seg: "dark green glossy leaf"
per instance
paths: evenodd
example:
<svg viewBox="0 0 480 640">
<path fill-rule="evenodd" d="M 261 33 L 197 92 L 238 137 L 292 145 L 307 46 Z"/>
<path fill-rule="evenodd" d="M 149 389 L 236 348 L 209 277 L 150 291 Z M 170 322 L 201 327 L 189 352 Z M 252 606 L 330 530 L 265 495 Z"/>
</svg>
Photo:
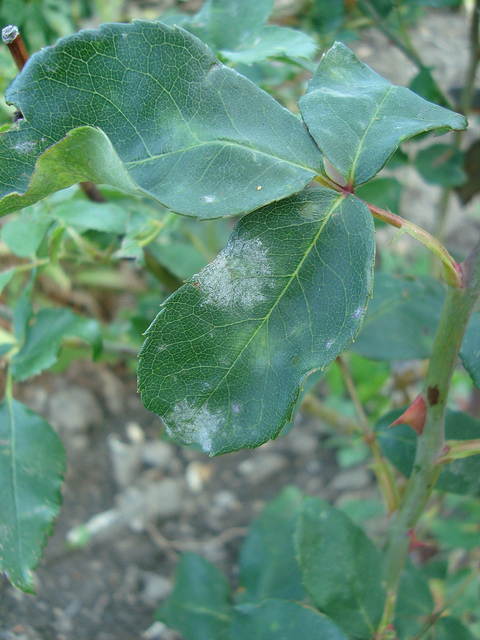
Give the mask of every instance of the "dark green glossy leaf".
<svg viewBox="0 0 480 640">
<path fill-rule="evenodd" d="M 163 417 L 171 437 L 184 443 L 197 443 L 212 455 L 259 445 L 276 436 L 290 418 L 304 380 L 311 372 L 323 368 L 344 350 L 359 330 L 371 290 L 374 242 L 371 217 L 366 206 L 353 197 L 345 198 L 328 189 L 316 188 L 260 209 L 239 222 L 227 246 L 216 259 L 168 299 L 148 331 L 139 364 L 139 387 L 145 407 Z"/>
<path fill-rule="evenodd" d="M 387 427 L 404 412 L 405 408 L 390 412 L 381 418 L 376 426 L 379 436 L 379 440 L 383 453 L 402 474 L 409 478 L 414 463 L 417 436 L 410 426 L 402 424 L 389 428 Z M 436 489 L 457 494 L 480 495 L 480 455 L 475 455 L 469 457 L 458 459 L 444 466 L 436 483 Z M 445 436 L 447 440 L 461 440 L 480 439 L 480 422 L 476 420 L 466 413 L 447 410 L 445 426 Z"/>
<path fill-rule="evenodd" d="M 7 100 L 20 108 L 26 119 L 0 137 L 0 182 L 4 213 L 31 203 L 52 191 L 82 180 L 108 183 L 132 193 L 149 195 L 177 212 L 203 218 L 214 218 L 242 213 L 301 190 L 323 166 L 321 154 L 301 122 L 255 85 L 218 61 L 207 46 L 185 31 L 153 22 L 139 21 L 132 24 L 103 25 L 99 30 L 84 31 L 60 40 L 55 47 L 45 49 L 33 55 L 7 91 Z M 36 161 L 38 170 L 30 186 Z M 50 147 L 48 154 L 42 163 L 42 154 Z"/>
<path fill-rule="evenodd" d="M 403 185 L 394 178 L 386 177 L 380 177 L 372 180 L 356 189 L 355 195 L 367 202 L 387 210 L 394 212 L 398 212 L 400 208 L 400 197 Z"/>
<path fill-rule="evenodd" d="M 174 590 L 156 614 L 157 619 L 163 621 L 170 627 L 181 632 L 184 640 L 225 640 L 230 637 L 228 633 L 232 611 L 232 607 L 230 603 L 230 587 L 225 577 L 219 569 L 196 554 L 188 553 L 181 556 L 176 572 L 176 577 Z"/>
<path fill-rule="evenodd" d="M 5 571 L 12 584 L 26 592 L 34 593 L 31 571 L 38 565 L 47 536 L 51 531 L 53 522 L 59 511 L 61 500 L 60 488 L 65 470 L 65 452 L 59 437 L 47 422 L 24 405 L 12 399 L 7 399 L 0 404 L 0 512 L 1 516 L 0 537 L 0 570 Z"/>
<path fill-rule="evenodd" d="M 460 355 L 463 365 L 470 375 L 471 379 L 477 387 L 480 387 L 480 312 L 475 312 L 471 316 L 460 351 Z"/>
<path fill-rule="evenodd" d="M 348 640 L 346 635 L 329 619 L 317 611 L 307 606 L 281 599 L 269 599 L 257 605 L 251 604 L 237 605 L 234 609 L 229 639 L 235 640 Z"/>
<path fill-rule="evenodd" d="M 316 52 L 318 45 L 312 37 L 300 31 L 275 25 L 268 25 L 260 32 L 244 42 L 240 47 L 234 50 L 228 49 L 221 49 L 222 56 L 235 63 L 239 63 L 250 64 L 271 58 L 280 57 L 303 58 L 310 59 Z"/>
<path fill-rule="evenodd" d="M 293 541 L 293 535 L 300 509 L 302 495 L 298 489 L 291 487 L 286 489 L 268 505 L 260 517 L 253 523 L 240 552 L 239 563 L 239 602 L 258 602 L 267 598 L 281 598 L 291 600 L 303 600 L 304 592 L 298 563 L 296 559 Z"/>
<path fill-rule="evenodd" d="M 66 336 L 79 337 L 92 345 L 94 357 L 98 356 L 101 351 L 102 344 L 99 325 L 96 320 L 80 316 L 67 309 L 43 309 L 27 324 L 21 348 L 11 359 L 11 370 L 15 380 L 23 380 L 37 374 L 56 363 L 62 340 Z"/>
<path fill-rule="evenodd" d="M 306 498 L 303 503 L 303 508 L 299 518 L 295 539 L 298 559 L 303 577 L 304 585 L 316 606 L 344 630 L 349 635 L 367 640 L 371 639 L 381 619 L 385 600 L 385 593 L 382 584 L 382 569 L 380 553 L 362 531 L 358 528 L 340 511 L 332 507 L 319 498 Z"/>
<path fill-rule="evenodd" d="M 442 616 L 437 621 L 435 625 L 435 640 L 476 640 L 476 638 L 459 619 L 451 616 Z"/>
<path fill-rule="evenodd" d="M 375 278 L 374 294 L 369 306 L 362 329 L 351 349 L 362 356 L 376 360 L 404 360 L 429 357 L 431 352 L 436 329 L 443 305 L 445 290 L 443 285 L 430 278 L 421 278 L 414 280 L 403 279 L 380 273 Z"/>
<path fill-rule="evenodd" d="M 398 636 L 398 640 L 410 640 L 423 629 L 434 609 L 434 603 L 427 580 L 423 573 L 410 562 L 408 561 L 402 574 L 396 605 L 394 627 Z"/>
<path fill-rule="evenodd" d="M 466 182 L 467 176 L 463 168 L 463 153 L 458 149 L 452 145 L 440 144 L 436 144 L 424 149 L 420 150 L 417 155 L 414 162 L 415 167 L 426 181 L 432 184 L 436 184 L 446 187 L 455 187 L 461 185 Z"/>
<path fill-rule="evenodd" d="M 299 107 L 309 131 L 324 154 L 353 187 L 366 182 L 376 175 L 401 143 L 416 134 L 438 128 L 458 130 L 465 129 L 467 125 L 466 117 L 427 102 L 406 88 L 394 86 L 358 60 L 354 54 L 343 44 L 337 42 L 322 58 L 305 95 L 299 100 Z"/>
</svg>

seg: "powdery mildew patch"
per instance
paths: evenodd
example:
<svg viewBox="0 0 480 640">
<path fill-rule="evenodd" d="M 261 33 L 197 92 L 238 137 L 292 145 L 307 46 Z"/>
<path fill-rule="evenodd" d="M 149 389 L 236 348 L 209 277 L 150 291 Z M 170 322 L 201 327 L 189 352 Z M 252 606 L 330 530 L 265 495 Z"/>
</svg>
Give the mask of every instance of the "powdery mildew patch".
<svg viewBox="0 0 480 640">
<path fill-rule="evenodd" d="M 212 437 L 225 425 L 225 418 L 220 410 L 211 412 L 205 404 L 199 409 L 190 405 L 184 400 L 174 406 L 172 411 L 166 417 L 166 425 L 174 423 L 174 427 L 167 426 L 167 431 L 168 435 L 176 439 L 180 438 L 184 443 L 189 444 L 196 443 L 200 445 L 203 451 L 210 453 L 212 449 Z"/>
<path fill-rule="evenodd" d="M 268 257 L 268 248 L 264 246 L 259 238 L 246 240 L 238 239 L 229 244 L 217 257 L 213 262 L 208 265 L 198 274 L 197 281 L 204 296 L 203 304 L 213 304 L 223 308 L 235 307 L 244 309 L 248 309 L 265 300 L 264 288 L 273 288 L 273 282 L 268 278 L 273 272 Z"/>
</svg>

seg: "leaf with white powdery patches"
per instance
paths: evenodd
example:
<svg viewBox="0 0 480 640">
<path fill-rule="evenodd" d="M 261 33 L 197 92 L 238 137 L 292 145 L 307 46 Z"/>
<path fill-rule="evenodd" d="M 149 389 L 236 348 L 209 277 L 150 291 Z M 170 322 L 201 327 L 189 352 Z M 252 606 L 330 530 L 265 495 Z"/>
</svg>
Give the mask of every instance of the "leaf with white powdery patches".
<svg viewBox="0 0 480 640">
<path fill-rule="evenodd" d="M 0 213 L 6 213 L 36 201 L 51 192 L 79 181 L 103 182 L 122 188 L 129 192 L 152 197 L 177 213 L 203 218 L 224 217 L 246 212 L 301 190 L 323 168 L 322 155 L 301 122 L 266 93 L 232 69 L 221 64 L 206 45 L 186 31 L 154 22 L 138 21 L 131 24 L 108 24 L 61 39 L 55 46 L 44 49 L 32 56 L 7 91 L 6 100 L 21 110 L 24 118 L 0 137 Z"/>
<path fill-rule="evenodd" d="M 374 251 L 373 222 L 366 205 L 351 196 L 346 198 L 329 189 L 315 188 L 267 206 L 247 216 L 237 225 L 227 246 L 217 258 L 168 299 L 149 329 L 140 355 L 139 386 L 145 407 L 162 417 L 172 438 L 184 443 L 197 443 L 212 455 L 259 445 L 276 436 L 291 416 L 302 385 L 309 374 L 326 366 L 345 349 L 358 332 L 371 294 Z"/>
</svg>

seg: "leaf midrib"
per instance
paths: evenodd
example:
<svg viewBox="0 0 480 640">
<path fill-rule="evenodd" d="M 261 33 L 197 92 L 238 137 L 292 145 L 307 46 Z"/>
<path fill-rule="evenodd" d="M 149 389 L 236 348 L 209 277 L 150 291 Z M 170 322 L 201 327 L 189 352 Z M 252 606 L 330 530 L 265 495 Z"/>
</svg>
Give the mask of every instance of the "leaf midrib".
<svg viewBox="0 0 480 640">
<path fill-rule="evenodd" d="M 165 153 L 138 160 L 128 162 L 124 162 L 124 167 L 133 168 L 144 165 L 151 162 L 180 153 L 184 153 L 191 150 L 208 146 L 222 145 L 225 147 L 237 147 L 250 152 L 278 160 L 300 169 L 309 171 L 316 176 L 317 170 L 306 165 L 298 164 L 284 158 L 265 151 L 260 150 L 247 144 L 242 144 L 237 141 L 233 141 L 227 138 L 219 138 L 217 139 L 186 147 Z"/>
<path fill-rule="evenodd" d="M 354 178 L 355 171 L 358 160 L 363 148 L 363 145 L 371 127 L 389 95 L 395 88 L 394 84 L 391 86 L 387 87 L 385 94 L 383 98 L 378 105 L 371 118 L 369 123 L 365 129 L 362 137 L 360 138 L 356 153 L 352 163 L 348 178 L 349 184 Z"/>
</svg>

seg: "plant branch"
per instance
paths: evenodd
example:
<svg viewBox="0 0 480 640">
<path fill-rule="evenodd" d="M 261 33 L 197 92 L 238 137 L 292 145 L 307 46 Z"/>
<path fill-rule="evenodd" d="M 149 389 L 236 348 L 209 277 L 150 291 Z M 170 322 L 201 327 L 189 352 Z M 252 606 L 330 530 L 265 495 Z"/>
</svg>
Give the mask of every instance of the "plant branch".
<svg viewBox="0 0 480 640">
<path fill-rule="evenodd" d="M 441 469 L 438 461 L 442 456 L 445 448 L 444 429 L 447 399 L 460 348 L 467 325 L 480 293 L 480 243 L 478 243 L 462 265 L 464 276 L 464 288 L 449 287 L 436 335 L 423 393 L 427 408 L 425 426 L 422 434 L 417 441 L 417 450 L 412 472 L 401 505 L 392 518 L 385 553 L 385 573 L 387 596 L 384 614 L 379 630 L 379 640 L 386 637 L 387 628 L 393 621 L 395 603 L 402 571 L 408 554 L 410 542 L 409 531 L 414 528 L 432 492 Z"/>
<path fill-rule="evenodd" d="M 26 47 L 17 27 L 13 25 L 9 25 L 2 29 L 2 40 L 4 44 L 6 44 L 19 71 L 21 71 L 23 67 L 26 63 L 29 57 Z"/>
<path fill-rule="evenodd" d="M 389 462 L 383 456 L 374 431 L 371 426 L 355 387 L 355 384 L 345 361 L 340 355 L 336 360 L 341 372 L 350 397 L 356 409 L 359 420 L 359 426 L 364 440 L 370 448 L 374 459 L 372 467 L 377 479 L 388 513 L 394 512 L 398 507 L 400 499 L 398 488 Z"/>
<path fill-rule="evenodd" d="M 405 37 L 406 32 L 399 18 L 399 22 L 402 27 L 401 32 L 406 42 L 402 41 L 395 32 L 388 25 L 369 0 L 359 0 L 359 6 L 362 11 L 370 16 L 374 21 L 376 27 L 409 59 L 417 66 L 419 70 L 423 70 L 428 69 L 423 62 L 413 46 L 409 38 Z M 397 11 L 397 18 L 398 16 L 398 9 Z"/>
</svg>

